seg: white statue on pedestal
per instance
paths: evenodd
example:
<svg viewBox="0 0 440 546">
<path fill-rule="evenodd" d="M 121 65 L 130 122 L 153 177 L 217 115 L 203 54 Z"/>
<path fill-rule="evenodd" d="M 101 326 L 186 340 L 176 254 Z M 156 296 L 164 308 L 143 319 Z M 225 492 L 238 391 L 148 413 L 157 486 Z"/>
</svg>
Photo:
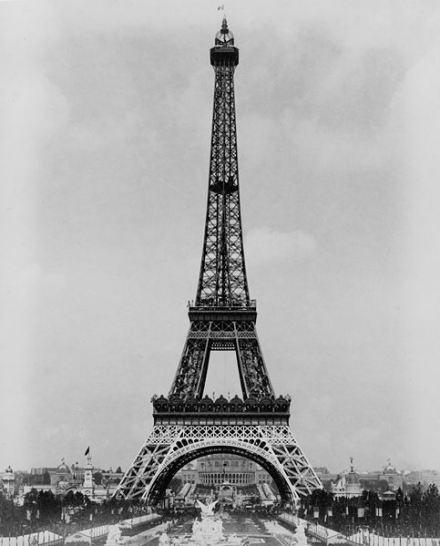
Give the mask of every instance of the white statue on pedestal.
<svg viewBox="0 0 440 546">
<path fill-rule="evenodd" d="M 214 509 L 218 501 L 211 502 L 209 505 L 205 505 L 205 504 L 198 500 L 195 502 L 197 503 L 197 507 L 201 509 L 202 520 L 205 517 L 209 517 L 214 515 Z"/>
<path fill-rule="evenodd" d="M 217 545 L 224 538 L 223 533 L 223 528 L 221 519 L 216 517 L 214 514 L 214 509 L 218 501 L 215 501 L 207 505 L 197 500 L 197 505 L 201 510 L 201 521 L 195 520 L 193 524 L 192 535 L 191 539 L 193 544 L 203 546 Z"/>
<path fill-rule="evenodd" d="M 304 521 L 300 520 L 298 520 L 298 524 L 295 532 L 296 546 L 307 546 L 307 538 L 305 532 L 306 525 L 305 525 Z"/>
</svg>

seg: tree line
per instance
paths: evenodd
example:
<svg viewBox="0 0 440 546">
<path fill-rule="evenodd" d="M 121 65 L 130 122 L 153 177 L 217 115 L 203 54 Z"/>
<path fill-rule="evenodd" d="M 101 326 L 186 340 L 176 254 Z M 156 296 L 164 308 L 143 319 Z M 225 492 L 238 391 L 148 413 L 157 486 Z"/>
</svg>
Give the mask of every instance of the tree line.
<svg viewBox="0 0 440 546">
<path fill-rule="evenodd" d="M 362 496 L 353 498 L 341 497 L 335 497 L 333 493 L 323 490 L 317 490 L 303 500 L 299 515 L 311 521 L 317 522 L 345 534 L 354 533 L 359 526 L 363 525 L 382 534 L 389 536 L 419 536 L 440 537 L 440 494 L 437 486 L 433 483 L 424 489 L 420 483 L 404 493 L 399 487 L 394 497 L 387 498 L 386 494 L 379 495 L 376 491 L 364 490 Z"/>
<path fill-rule="evenodd" d="M 74 532 L 82 528 L 112 523 L 119 520 L 135 516 L 145 512 L 145 508 L 136 506 L 129 502 L 110 498 L 101 504 L 94 503 L 88 497 L 77 491 L 70 491 L 63 495 L 55 495 L 51 490 L 45 491 L 33 489 L 24 496 L 23 506 L 18 506 L 10 499 L 6 498 L 4 494 L 0 491 L 0 536 L 18 536 L 48 529 L 61 535 Z"/>
</svg>

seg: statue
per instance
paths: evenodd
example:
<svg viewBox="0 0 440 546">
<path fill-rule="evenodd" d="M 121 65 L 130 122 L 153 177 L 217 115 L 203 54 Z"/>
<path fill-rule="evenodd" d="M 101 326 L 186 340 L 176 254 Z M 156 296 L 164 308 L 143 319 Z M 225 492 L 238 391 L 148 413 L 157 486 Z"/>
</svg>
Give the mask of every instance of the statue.
<svg viewBox="0 0 440 546">
<path fill-rule="evenodd" d="M 300 519 L 298 519 L 298 523 L 295 532 L 296 545 L 299 546 L 307 546 L 307 538 L 305 532 L 305 530 L 306 526 L 304 521 Z"/>
<path fill-rule="evenodd" d="M 222 521 L 214 516 L 202 516 L 202 521 L 196 520 L 194 521 L 192 530 L 191 543 L 198 546 L 213 546 L 218 544 L 223 541 L 223 534 Z"/>
<path fill-rule="evenodd" d="M 201 509 L 201 521 L 196 519 L 193 524 L 192 535 L 192 544 L 203 546 L 214 545 L 220 543 L 223 539 L 223 528 L 221 519 L 214 515 L 214 509 L 218 501 L 217 500 L 207 505 L 197 500 L 196 503 L 197 507 Z"/>
<path fill-rule="evenodd" d="M 195 502 L 197 503 L 197 507 L 201 509 L 201 511 L 202 519 L 206 517 L 209 517 L 214 515 L 214 509 L 216 505 L 218 502 L 218 500 L 215 501 L 210 503 L 209 505 L 205 505 L 205 504 L 198 500 Z"/>
</svg>

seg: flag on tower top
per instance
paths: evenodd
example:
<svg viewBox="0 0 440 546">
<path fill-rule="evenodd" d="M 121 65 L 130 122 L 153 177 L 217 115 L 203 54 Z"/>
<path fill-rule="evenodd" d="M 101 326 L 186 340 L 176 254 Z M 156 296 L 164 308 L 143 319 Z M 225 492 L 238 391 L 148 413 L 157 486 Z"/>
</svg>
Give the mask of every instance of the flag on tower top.
<svg viewBox="0 0 440 546">
<path fill-rule="evenodd" d="M 86 456 L 89 454 L 90 450 L 90 446 L 88 446 L 84 454 Z"/>
</svg>

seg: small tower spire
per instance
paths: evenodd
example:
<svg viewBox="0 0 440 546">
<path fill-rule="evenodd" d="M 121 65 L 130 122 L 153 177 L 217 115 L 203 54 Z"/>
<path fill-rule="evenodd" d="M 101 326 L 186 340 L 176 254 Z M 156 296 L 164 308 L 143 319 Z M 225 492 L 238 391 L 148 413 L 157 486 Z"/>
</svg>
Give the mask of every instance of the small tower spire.
<svg viewBox="0 0 440 546">
<path fill-rule="evenodd" d="M 93 495 L 94 490 L 93 469 L 92 458 L 90 449 L 89 447 L 86 451 L 85 455 L 87 459 L 87 463 L 84 470 L 84 478 L 82 488 L 82 493 L 89 496 Z"/>
<path fill-rule="evenodd" d="M 234 35 L 229 29 L 227 21 L 226 16 L 224 16 L 222 22 L 220 30 L 216 33 L 215 40 L 215 46 L 234 46 Z"/>
</svg>

